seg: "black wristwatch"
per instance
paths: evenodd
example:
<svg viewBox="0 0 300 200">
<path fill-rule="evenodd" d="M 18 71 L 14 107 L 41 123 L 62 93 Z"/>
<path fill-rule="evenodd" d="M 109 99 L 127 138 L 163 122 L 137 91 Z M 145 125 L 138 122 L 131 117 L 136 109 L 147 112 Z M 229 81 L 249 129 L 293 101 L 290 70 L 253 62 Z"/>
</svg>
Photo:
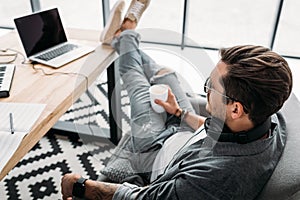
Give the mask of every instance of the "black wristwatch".
<svg viewBox="0 0 300 200">
<path fill-rule="evenodd" d="M 87 179 L 82 177 L 78 179 L 73 185 L 72 195 L 79 198 L 84 198 L 85 192 L 85 183 Z"/>
</svg>

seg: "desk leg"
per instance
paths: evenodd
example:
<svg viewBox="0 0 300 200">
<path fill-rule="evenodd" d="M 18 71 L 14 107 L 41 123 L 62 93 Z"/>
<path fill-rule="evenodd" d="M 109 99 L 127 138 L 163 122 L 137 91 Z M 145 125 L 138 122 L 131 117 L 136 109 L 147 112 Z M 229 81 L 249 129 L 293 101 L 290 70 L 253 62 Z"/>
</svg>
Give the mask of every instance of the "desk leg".
<svg viewBox="0 0 300 200">
<path fill-rule="evenodd" d="M 121 91 L 115 90 L 115 83 L 120 80 L 119 70 L 118 69 L 118 65 L 115 65 L 115 63 L 112 63 L 107 69 L 107 79 L 108 91 L 109 111 L 109 115 L 110 135 L 110 139 L 113 144 L 117 145 L 122 136 L 121 123 L 122 118 L 121 113 L 122 113 L 121 108 Z"/>
<path fill-rule="evenodd" d="M 63 134 L 74 133 L 78 133 L 81 137 L 90 136 L 94 136 L 98 137 L 109 138 L 111 142 L 115 145 L 117 145 L 122 136 L 122 132 L 121 128 L 122 124 L 121 107 L 121 90 L 115 90 L 116 81 L 119 81 L 120 79 L 119 71 L 116 64 L 112 63 L 107 69 L 108 100 L 109 102 L 109 123 L 110 129 L 109 131 L 105 129 L 99 128 L 95 126 L 91 126 L 75 124 L 71 122 L 59 121 L 51 128 L 54 130 L 59 130 Z M 93 133 L 99 133 L 96 135 L 91 135 L 91 129 L 93 129 Z"/>
</svg>

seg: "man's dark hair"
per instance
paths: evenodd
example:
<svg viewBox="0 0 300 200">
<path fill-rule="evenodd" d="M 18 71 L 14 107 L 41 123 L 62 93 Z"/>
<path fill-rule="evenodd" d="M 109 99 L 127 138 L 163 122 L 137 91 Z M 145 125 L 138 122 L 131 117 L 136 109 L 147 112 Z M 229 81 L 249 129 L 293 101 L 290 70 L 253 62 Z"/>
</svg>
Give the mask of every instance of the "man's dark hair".
<svg viewBox="0 0 300 200">
<path fill-rule="evenodd" d="M 276 53 L 262 46 L 245 45 L 241 46 L 235 46 L 231 48 L 226 48 L 220 49 L 221 60 L 227 65 L 228 73 L 222 77 L 222 82 L 223 82 L 226 95 L 239 101 L 243 104 L 245 112 L 250 114 L 249 115 L 250 120 L 256 125 L 260 124 L 270 116 L 278 111 L 282 107 L 284 102 L 288 99 L 292 89 L 292 74 L 290 69 L 286 60 Z"/>
</svg>

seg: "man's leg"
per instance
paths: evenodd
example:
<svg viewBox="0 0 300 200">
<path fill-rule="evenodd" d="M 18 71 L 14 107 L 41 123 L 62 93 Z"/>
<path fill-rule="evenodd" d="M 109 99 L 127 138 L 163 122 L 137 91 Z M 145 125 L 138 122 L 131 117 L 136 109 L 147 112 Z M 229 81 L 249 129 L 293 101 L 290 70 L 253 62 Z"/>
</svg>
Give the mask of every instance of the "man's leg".
<svg viewBox="0 0 300 200">
<path fill-rule="evenodd" d="M 158 151 L 158 149 L 154 149 L 157 140 L 160 135 L 163 135 L 162 132 L 172 134 L 174 132 L 167 132 L 169 130 L 165 130 L 165 125 L 166 113 L 162 114 L 158 114 L 151 108 L 150 99 L 149 88 L 151 85 L 149 81 L 150 79 L 161 67 L 156 64 L 153 60 L 139 49 L 140 35 L 133 30 L 126 30 L 113 40 L 112 45 L 120 55 L 117 62 L 119 67 L 121 78 L 130 98 L 131 112 L 131 135 L 127 141 L 125 142 L 123 146 L 118 146 L 119 149 L 116 156 L 124 159 L 126 157 L 135 172 L 139 174 L 145 180 L 149 180 L 150 176 L 149 172 L 152 170 L 152 165 Z"/>
<path fill-rule="evenodd" d="M 116 32 L 115 37 L 111 44 L 116 50 L 120 56 L 118 60 L 120 72 L 122 78 L 129 95 L 131 107 L 131 131 L 132 133 L 129 142 L 126 142 L 124 151 L 119 151 L 121 158 L 127 158 L 134 167 L 134 170 L 141 173 L 151 171 L 154 158 L 157 152 L 151 152 L 147 151 L 156 142 L 158 137 L 165 134 L 173 134 L 173 132 L 165 129 L 165 115 L 155 113 L 151 107 L 150 102 L 149 87 L 151 86 L 150 79 L 162 69 L 148 56 L 139 49 L 140 35 L 134 31 L 137 22 L 125 18 L 120 30 Z M 130 150 L 130 153 L 125 149 Z"/>
<path fill-rule="evenodd" d="M 126 30 L 113 40 L 112 45 L 120 55 L 118 61 L 120 74 L 128 93 L 130 99 L 131 109 L 131 129 L 134 145 L 134 152 L 142 151 L 150 145 L 159 133 L 160 134 L 165 128 L 164 114 L 155 113 L 151 107 L 150 102 L 149 87 L 151 86 L 149 80 L 161 67 L 157 65 L 154 61 L 139 49 L 140 35 L 133 30 Z"/>
</svg>

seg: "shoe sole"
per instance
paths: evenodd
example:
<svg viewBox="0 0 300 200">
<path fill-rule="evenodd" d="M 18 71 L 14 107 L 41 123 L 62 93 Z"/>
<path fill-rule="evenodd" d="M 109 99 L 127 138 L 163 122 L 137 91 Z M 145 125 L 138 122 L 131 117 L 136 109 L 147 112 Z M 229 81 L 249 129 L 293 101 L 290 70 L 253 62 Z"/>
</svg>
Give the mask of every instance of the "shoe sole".
<svg viewBox="0 0 300 200">
<path fill-rule="evenodd" d="M 142 2 L 145 6 L 141 12 L 142 13 L 139 17 L 139 18 L 138 20 L 135 16 L 133 17 L 137 20 L 137 24 L 138 23 L 141 17 L 144 12 L 148 7 L 151 1 L 152 0 L 146 0 L 146 3 Z M 129 18 L 130 20 L 129 14 L 130 14 L 129 12 L 130 10 L 133 6 L 138 0 L 132 0 L 129 6 L 125 15 L 125 17 Z M 131 20 L 133 20 L 132 18 Z"/>
<path fill-rule="evenodd" d="M 111 10 L 111 15 L 110 15 L 105 27 L 104 28 L 100 36 L 100 42 L 103 42 L 104 44 L 108 44 L 111 42 L 105 41 L 105 37 L 108 32 L 110 31 L 111 25 L 109 24 L 113 23 L 115 16 L 115 14 L 116 10 L 120 10 L 120 11 L 124 10 L 125 5 L 125 1 L 124 0 L 120 0 L 122 1 L 119 1 L 115 4 Z M 119 18 L 122 19 L 122 18 L 123 17 Z M 118 29 L 114 30 L 117 31 L 117 30 Z M 108 40 L 107 38 L 106 40 Z M 108 25 L 110 26 L 107 26 Z"/>
</svg>

